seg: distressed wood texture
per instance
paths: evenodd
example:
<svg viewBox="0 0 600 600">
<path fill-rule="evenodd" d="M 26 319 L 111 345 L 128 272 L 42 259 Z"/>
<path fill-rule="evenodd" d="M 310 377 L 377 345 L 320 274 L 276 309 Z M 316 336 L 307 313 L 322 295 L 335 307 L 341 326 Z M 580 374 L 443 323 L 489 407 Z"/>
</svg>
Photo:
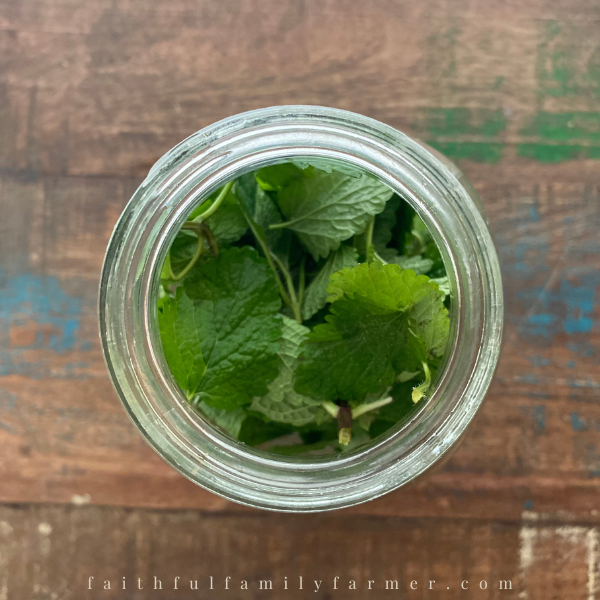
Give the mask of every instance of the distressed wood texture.
<svg viewBox="0 0 600 600">
<path fill-rule="evenodd" d="M 97 334 L 96 307 L 99 270 L 112 227 L 139 181 L 158 157 L 190 133 L 222 117 L 261 106 L 295 103 L 330 105 L 366 114 L 423 138 L 458 162 L 482 196 L 497 242 L 505 283 L 507 328 L 502 359 L 487 401 L 460 448 L 443 468 L 408 488 L 347 512 L 402 517 L 440 516 L 517 522 L 525 511 L 543 520 L 594 524 L 600 520 L 600 241 L 600 4 L 595 0 L 534 0 L 530 2 L 473 0 L 405 2 L 389 0 L 266 0 L 96 0 L 0 0 L 0 445 L 0 501 L 66 503 L 245 511 L 190 484 L 164 463 L 141 440 L 115 397 L 102 361 Z M 531 544 L 555 543 L 541 529 L 532 538 Z"/>
<path fill-rule="evenodd" d="M 517 597 L 523 600 L 566 600 L 594 597 L 600 571 L 599 532 L 597 527 L 566 525 L 551 528 L 536 522 L 502 522 L 358 516 L 351 519 L 333 516 L 252 514 L 240 516 L 208 514 L 190 510 L 174 512 L 119 508 L 30 506 L 0 508 L 0 590 L 10 590 L 9 598 L 55 598 L 62 600 L 94 598 L 183 598 L 344 598 L 369 599 L 438 597 L 486 600 Z M 198 590 L 190 590 L 190 581 L 197 582 Z M 356 590 L 348 591 L 354 580 Z M 246 580 L 248 589 L 240 590 Z"/>
</svg>

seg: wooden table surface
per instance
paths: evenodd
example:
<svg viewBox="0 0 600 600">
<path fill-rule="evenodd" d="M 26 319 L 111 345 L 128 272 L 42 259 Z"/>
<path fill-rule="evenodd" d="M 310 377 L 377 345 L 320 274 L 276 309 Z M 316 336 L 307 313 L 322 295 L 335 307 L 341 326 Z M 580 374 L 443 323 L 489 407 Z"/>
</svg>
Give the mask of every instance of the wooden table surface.
<svg viewBox="0 0 600 600">
<path fill-rule="evenodd" d="M 0 503 L 0 599 L 161 598 L 305 597 L 301 591 L 260 592 L 258 579 L 324 579 L 318 598 L 423 598 L 437 594 L 446 598 L 600 599 L 600 2 L 596 0 L 277 0 L 0 0 Z M 214 121 L 242 111 L 277 104 L 320 104 L 363 113 L 429 142 L 458 163 L 481 195 L 496 239 L 505 284 L 506 330 L 501 361 L 486 401 L 460 448 L 442 468 L 410 487 L 356 508 L 324 515 L 275 515 L 234 505 L 194 486 L 161 461 L 138 435 L 113 391 L 101 356 L 96 313 L 98 279 L 106 245 L 119 213 L 152 164 L 175 143 Z M 121 577 L 172 579 L 200 578 L 200 591 L 119 591 Z M 232 592 L 208 591 L 208 577 L 232 577 Z M 332 590 L 336 574 L 344 591 L 354 578 L 359 589 L 352 593 Z M 400 579 L 400 593 L 381 589 L 387 578 Z M 513 591 L 498 590 L 502 579 L 511 579 Z M 238 591 L 243 578 L 251 582 L 249 591 Z M 94 591 L 86 591 L 89 576 L 95 576 Z"/>
</svg>

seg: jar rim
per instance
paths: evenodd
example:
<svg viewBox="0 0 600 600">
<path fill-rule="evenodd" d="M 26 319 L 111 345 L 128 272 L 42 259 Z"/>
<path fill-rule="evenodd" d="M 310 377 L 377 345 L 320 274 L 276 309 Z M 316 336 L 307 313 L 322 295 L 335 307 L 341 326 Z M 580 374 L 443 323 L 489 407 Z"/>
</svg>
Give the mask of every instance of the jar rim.
<svg viewBox="0 0 600 600">
<path fill-rule="evenodd" d="M 473 191 L 455 166 L 399 131 L 370 118 L 337 109 L 309 106 L 284 106 L 256 110 L 224 119 L 190 136 L 157 161 L 124 210 L 110 240 L 101 277 L 99 309 L 100 333 L 104 355 L 113 383 L 130 416 L 155 450 L 186 477 L 228 499 L 258 507 L 289 511 L 313 511 L 344 507 L 375 498 L 414 479 L 442 457 L 463 433 L 484 398 L 498 360 L 503 322 L 502 287 L 497 256 L 487 226 L 479 211 Z M 452 291 L 451 349 L 433 395 L 415 416 L 363 448 L 331 457 L 293 459 L 280 457 L 243 445 L 210 425 L 186 402 L 168 370 L 157 334 L 155 300 L 161 266 L 171 242 L 190 212 L 224 183 L 248 171 L 298 156 L 338 159 L 372 173 L 408 201 L 424 220 L 444 256 Z"/>
</svg>

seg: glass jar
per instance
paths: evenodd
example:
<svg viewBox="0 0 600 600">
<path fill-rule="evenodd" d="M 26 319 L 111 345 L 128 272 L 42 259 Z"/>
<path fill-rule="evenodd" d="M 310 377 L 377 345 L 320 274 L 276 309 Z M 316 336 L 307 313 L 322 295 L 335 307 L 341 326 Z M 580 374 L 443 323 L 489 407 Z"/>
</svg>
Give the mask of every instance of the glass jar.
<svg viewBox="0 0 600 600">
<path fill-rule="evenodd" d="M 498 261 L 477 194 L 457 168 L 439 154 L 386 125 L 369 118 L 341 110 L 310 106 L 281 106 L 240 114 L 209 126 L 180 143 L 157 162 L 126 207 L 110 239 L 101 277 L 99 306 L 100 332 L 105 358 L 114 386 L 133 421 L 156 451 L 187 478 L 228 499 L 256 507 L 286 511 L 315 511 L 345 507 L 378 497 L 413 480 L 439 460 L 455 445 L 481 405 L 499 356 L 503 323 L 502 285 Z M 429 228 L 441 252 L 448 273 L 452 298 L 449 346 L 435 382 L 435 390 L 421 409 L 369 444 L 331 457 L 282 457 L 241 444 L 203 419 L 185 398 L 172 377 L 163 354 L 158 331 L 157 303 L 161 266 L 174 237 L 192 210 L 227 181 L 253 170 L 299 156 L 344 161 L 375 175 L 411 204 Z"/>
</svg>

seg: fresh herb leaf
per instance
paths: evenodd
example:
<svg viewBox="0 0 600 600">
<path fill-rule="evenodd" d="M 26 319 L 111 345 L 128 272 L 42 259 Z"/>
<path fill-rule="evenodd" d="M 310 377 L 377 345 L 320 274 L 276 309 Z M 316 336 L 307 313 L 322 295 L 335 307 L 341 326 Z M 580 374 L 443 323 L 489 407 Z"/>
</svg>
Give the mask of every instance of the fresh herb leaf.
<svg viewBox="0 0 600 600">
<path fill-rule="evenodd" d="M 316 260 L 327 257 L 332 250 L 337 250 L 342 241 L 364 231 L 372 216 L 381 212 L 393 192 L 381 182 L 366 176 L 357 179 L 334 171 L 330 174 L 315 170 L 314 177 L 295 180 L 278 192 L 278 204 L 288 221 L 271 227 L 276 228 L 285 227 L 294 231 Z"/>
<path fill-rule="evenodd" d="M 258 416 L 250 415 L 243 421 L 238 437 L 239 441 L 251 446 L 258 446 L 294 432 L 294 428 L 290 425 L 268 421 Z"/>
<path fill-rule="evenodd" d="M 169 265 L 172 270 L 171 273 L 164 272 L 164 274 L 169 276 L 164 279 L 170 279 L 174 275 L 181 272 L 187 266 L 194 256 L 196 252 L 198 244 L 198 237 L 196 233 L 186 230 L 181 230 L 177 235 L 174 240 L 169 251 Z"/>
<path fill-rule="evenodd" d="M 358 262 L 358 254 L 356 249 L 350 246 L 342 245 L 339 249 L 329 255 L 328 259 L 308 286 L 306 290 L 304 301 L 302 307 L 302 319 L 307 320 L 325 306 L 327 299 L 327 287 L 332 274 L 344 268 L 357 266 Z"/>
<path fill-rule="evenodd" d="M 184 283 L 185 294 L 194 302 L 194 322 L 206 367 L 204 375 L 196 389 L 198 399 L 213 407 L 230 410 L 250 402 L 252 397 L 263 395 L 268 391 L 268 385 L 278 374 L 278 342 L 281 332 L 281 317 L 277 314 L 281 306 L 274 276 L 265 260 L 252 247 L 224 249 L 216 259 L 210 259 L 193 271 L 194 276 L 187 277 Z"/>
<path fill-rule="evenodd" d="M 383 265 L 376 262 L 342 270 L 332 276 L 328 291 L 332 305 L 325 324 L 318 325 L 309 336 L 303 352 L 304 360 L 297 369 L 296 392 L 324 400 L 362 401 L 369 392 L 377 392 L 383 386 L 392 385 L 398 373 L 416 370 L 430 355 L 437 356 L 443 349 L 447 336 L 447 313 L 436 285 L 430 284 L 427 277 L 415 275 L 413 271 L 403 270 L 396 265 Z"/>
<path fill-rule="evenodd" d="M 166 296 L 161 299 L 161 310 L 158 314 L 159 330 L 164 353 L 170 369 L 177 383 L 189 396 L 197 390 L 206 370 L 206 364 L 203 354 L 198 319 L 195 303 L 179 288 L 175 298 Z"/>
<path fill-rule="evenodd" d="M 295 371 L 297 367 L 301 346 L 309 332 L 307 328 L 284 316 L 279 349 L 280 364 L 278 377 L 269 384 L 269 389 L 266 395 L 254 399 L 250 409 L 261 413 L 273 421 L 287 423 L 298 427 L 316 420 L 316 416 L 325 412 L 319 401 L 299 394 L 294 390 Z"/>
<path fill-rule="evenodd" d="M 211 422 L 216 425 L 235 439 L 239 437 L 242 426 L 248 415 L 247 411 L 242 406 L 232 411 L 224 410 L 212 407 L 204 402 L 199 402 L 196 405 L 200 412 Z"/>
<path fill-rule="evenodd" d="M 393 195 L 386 203 L 384 210 L 379 214 L 375 218 L 372 241 L 375 249 L 378 253 L 385 252 L 387 245 L 391 242 L 393 235 L 393 230 L 396 224 L 396 213 L 401 205 L 401 200 L 397 195 Z"/>
<path fill-rule="evenodd" d="M 433 261 L 429 259 L 424 258 L 420 255 L 409 257 L 405 255 L 400 256 L 393 256 L 388 258 L 388 262 L 392 262 L 399 265 L 403 269 L 411 269 L 418 275 L 423 274 L 427 274 L 433 266 Z"/>
<path fill-rule="evenodd" d="M 362 176 L 362 172 L 349 165 L 327 159 L 313 158 L 293 158 L 292 163 L 300 168 L 304 170 L 313 167 L 327 173 L 331 173 L 335 171 L 355 178 L 359 178 Z"/>
<path fill-rule="evenodd" d="M 230 189 L 216 212 L 206 219 L 206 223 L 211 230 L 216 240 L 219 245 L 225 245 L 230 244 L 238 240 L 243 236 L 247 229 L 247 224 L 241 213 L 237 204 L 236 198 Z M 212 207 L 224 188 L 220 188 L 190 214 L 187 221 L 192 221 L 197 220 Z"/>
<path fill-rule="evenodd" d="M 256 180 L 261 189 L 268 191 L 276 191 L 289 185 L 294 181 L 298 181 L 312 175 L 312 170 L 307 172 L 305 168 L 301 168 L 290 162 L 287 162 L 262 168 L 256 172 Z"/>
</svg>

